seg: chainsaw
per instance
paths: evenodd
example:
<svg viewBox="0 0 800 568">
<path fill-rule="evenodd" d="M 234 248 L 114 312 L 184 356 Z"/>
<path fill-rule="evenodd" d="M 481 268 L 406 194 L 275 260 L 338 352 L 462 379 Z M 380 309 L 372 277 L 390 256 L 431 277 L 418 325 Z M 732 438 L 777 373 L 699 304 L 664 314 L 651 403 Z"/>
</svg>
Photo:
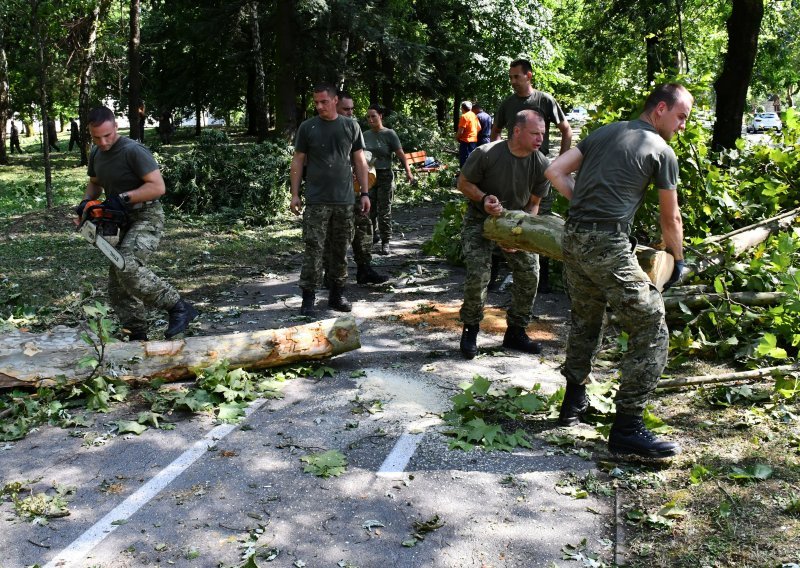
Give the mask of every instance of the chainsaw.
<svg viewBox="0 0 800 568">
<path fill-rule="evenodd" d="M 77 230 L 85 239 L 96 247 L 120 270 L 125 270 L 125 259 L 115 247 L 119 243 L 121 228 L 126 222 L 126 214 L 121 211 L 115 211 L 104 208 L 100 201 L 92 200 L 87 203 L 83 211 Z"/>
</svg>

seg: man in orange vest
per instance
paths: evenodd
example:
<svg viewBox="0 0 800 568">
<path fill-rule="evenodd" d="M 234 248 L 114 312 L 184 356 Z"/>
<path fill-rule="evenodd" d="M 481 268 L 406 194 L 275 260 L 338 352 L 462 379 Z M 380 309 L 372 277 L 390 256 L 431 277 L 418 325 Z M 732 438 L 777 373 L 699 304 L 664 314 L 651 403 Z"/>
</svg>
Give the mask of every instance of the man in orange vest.
<svg viewBox="0 0 800 568">
<path fill-rule="evenodd" d="M 461 110 L 462 114 L 458 126 L 456 137 L 459 143 L 459 161 L 461 168 L 471 153 L 477 146 L 478 134 L 481 128 L 479 120 L 472 110 L 472 105 L 470 101 L 463 101 L 461 104 Z"/>
</svg>

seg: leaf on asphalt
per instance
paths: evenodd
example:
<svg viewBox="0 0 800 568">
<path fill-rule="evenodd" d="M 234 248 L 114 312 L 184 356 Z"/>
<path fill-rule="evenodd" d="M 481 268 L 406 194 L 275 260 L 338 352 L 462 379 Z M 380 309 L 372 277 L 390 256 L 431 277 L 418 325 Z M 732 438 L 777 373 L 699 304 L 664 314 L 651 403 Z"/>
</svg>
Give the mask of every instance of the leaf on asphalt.
<svg viewBox="0 0 800 568">
<path fill-rule="evenodd" d="M 114 424 L 117 426 L 118 434 L 132 433 L 138 435 L 139 435 L 148 429 L 148 426 L 139 423 L 135 421 L 127 420 L 119 420 Z"/>
<path fill-rule="evenodd" d="M 327 478 L 333 476 L 339 476 L 346 471 L 347 462 L 345 456 L 337 450 L 330 450 L 321 453 L 305 455 L 299 459 L 308 464 L 304 469 L 304 472 L 311 473 L 320 477 Z"/>
<path fill-rule="evenodd" d="M 414 547 L 417 543 L 417 539 L 413 538 L 411 538 L 405 540 L 401 543 L 403 547 Z"/>
<path fill-rule="evenodd" d="M 362 528 L 363 528 L 371 532 L 371 529 L 377 527 L 385 527 L 385 524 L 378 520 L 368 520 L 363 523 L 362 524 Z"/>
<path fill-rule="evenodd" d="M 158 543 L 154 546 L 154 550 L 158 551 L 162 551 L 166 549 L 167 548 L 167 544 L 162 542 L 163 543 Z"/>
</svg>

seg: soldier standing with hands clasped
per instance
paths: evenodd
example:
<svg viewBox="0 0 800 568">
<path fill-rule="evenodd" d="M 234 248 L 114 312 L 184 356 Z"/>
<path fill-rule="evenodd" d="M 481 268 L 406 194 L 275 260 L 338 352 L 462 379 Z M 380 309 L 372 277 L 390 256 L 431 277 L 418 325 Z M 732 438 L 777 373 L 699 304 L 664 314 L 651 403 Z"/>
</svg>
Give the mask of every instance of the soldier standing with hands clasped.
<svg viewBox="0 0 800 568">
<path fill-rule="evenodd" d="M 168 339 L 184 331 L 198 314 L 192 305 L 182 299 L 176 289 L 160 278 L 145 266 L 145 261 L 157 248 L 162 236 L 164 227 L 164 214 L 159 199 L 165 192 L 165 185 L 157 163 L 150 152 L 141 144 L 119 135 L 113 112 L 104 106 L 90 110 L 88 117 L 89 132 L 95 146 L 90 153 L 88 170 L 89 180 L 83 201 L 74 209 L 80 218 L 88 202 L 96 199 L 104 192 L 106 198 L 101 207 L 125 215 L 127 220 L 121 231 L 118 249 L 125 261 L 124 270 L 110 264 L 108 292 L 110 303 L 131 340 L 147 340 L 148 325 L 145 307 L 158 308 L 169 312 L 169 324 L 164 336 Z"/>
<path fill-rule="evenodd" d="M 606 304 L 610 305 L 623 330 L 628 334 L 628 347 L 620 366 L 620 385 L 615 400 L 617 413 L 609 435 L 609 448 L 615 452 L 658 458 L 676 455 L 681 451 L 677 444 L 657 438 L 643 423 L 643 411 L 648 398 L 655 388 L 667 361 L 669 339 L 662 296 L 639 265 L 634 253 L 635 241 L 629 237 L 632 221 L 652 180 L 658 192 L 661 229 L 666 248 L 675 257 L 675 269 L 665 288 L 684 279 L 689 272 L 683 259 L 683 229 L 677 195 L 679 166 L 674 152 L 667 142 L 684 127 L 693 105 L 693 96 L 679 83 L 657 86 L 646 100 L 644 110 L 637 120 L 613 123 L 600 128 L 555 160 L 547 171 L 547 176 L 555 188 L 570 201 L 569 214 L 564 231 L 562 244 L 567 282 L 571 300 L 571 324 L 563 373 L 568 381 L 559 419 L 561 425 L 577 424 L 588 408 L 586 386 L 591 380 L 592 361 L 599 347 Z"/>
</svg>

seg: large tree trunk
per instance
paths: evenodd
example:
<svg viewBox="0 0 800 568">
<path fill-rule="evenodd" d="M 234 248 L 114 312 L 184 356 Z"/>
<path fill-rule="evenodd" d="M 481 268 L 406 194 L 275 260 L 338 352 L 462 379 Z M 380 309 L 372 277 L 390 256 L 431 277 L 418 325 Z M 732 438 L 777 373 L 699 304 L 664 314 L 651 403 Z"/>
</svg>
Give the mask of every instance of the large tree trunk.
<svg viewBox="0 0 800 568">
<path fill-rule="evenodd" d="M 202 369 L 225 360 L 233 368 L 256 370 L 284 365 L 298 361 L 322 359 L 360 348 L 360 338 L 354 317 L 346 316 L 288 328 L 212 336 L 192 337 L 181 340 L 141 342 L 121 342 L 106 344 L 104 364 L 126 380 L 141 381 L 158 377 L 171 381 L 194 376 L 194 369 Z M 0 336 L 0 388 L 23 386 L 35 387 L 53 385 L 57 379 L 72 383 L 86 379 L 91 373 L 85 369 L 78 369 L 77 361 L 94 353 L 93 349 L 81 339 L 82 330 L 60 326 L 46 333 L 38 334 L 16 331 Z"/>
<path fill-rule="evenodd" d="M 741 136 L 742 121 L 747 95 L 757 51 L 758 37 L 764 10 L 763 0 L 732 0 L 732 10 L 726 24 L 728 35 L 727 49 L 722 70 L 714 85 L 716 96 L 716 120 L 713 133 L 712 149 L 734 149 L 736 140 Z"/>
<path fill-rule="evenodd" d="M 130 0 L 130 32 L 128 45 L 129 83 L 128 101 L 129 105 L 130 138 L 144 142 L 141 135 L 142 123 L 144 117 L 139 115 L 139 108 L 142 103 L 141 86 L 141 76 L 140 69 L 141 65 L 140 44 L 140 0 Z"/>
<path fill-rule="evenodd" d="M 52 167 L 50 159 L 50 147 L 48 123 L 49 119 L 47 100 L 48 96 L 46 79 L 48 72 L 45 43 L 42 33 L 41 24 L 38 11 L 40 4 L 38 0 L 30 0 L 32 30 L 37 43 L 38 81 L 41 111 L 44 168 L 45 172 L 45 190 L 47 207 L 50 208 L 54 205 L 52 183 Z"/>
<path fill-rule="evenodd" d="M 254 106 L 257 130 L 257 138 L 258 142 L 262 142 L 267 139 L 268 131 L 267 109 L 266 94 L 266 82 L 260 38 L 260 32 L 258 18 L 258 2 L 253 0 L 248 4 L 251 39 L 251 54 L 255 75 Z"/>
<path fill-rule="evenodd" d="M 88 164 L 88 155 L 90 144 L 90 138 L 88 128 L 88 115 L 90 108 L 90 83 L 97 42 L 97 34 L 100 20 L 106 16 L 111 0 L 101 0 L 94 9 L 86 25 L 85 40 L 79 64 L 79 98 L 78 111 L 80 126 L 80 139 L 79 143 L 80 155 L 80 165 L 84 166 Z"/>
<path fill-rule="evenodd" d="M 295 84 L 296 70 L 293 65 L 296 46 L 294 39 L 296 35 L 294 22 L 295 0 L 278 0 L 275 26 L 277 33 L 277 70 L 276 87 L 277 95 L 276 116 L 276 128 L 280 135 L 287 139 L 293 139 L 297 126 L 297 94 Z"/>
<path fill-rule="evenodd" d="M 9 81 L 8 65 L 5 47 L 4 25 L 0 25 L 0 165 L 6 165 L 9 163 L 7 154 L 6 143 L 6 130 L 7 122 L 10 117 L 9 88 L 10 88 Z"/>
<path fill-rule="evenodd" d="M 678 310 L 682 304 L 688 308 L 707 307 L 711 305 L 719 305 L 722 301 L 729 300 L 733 303 L 751 306 L 765 306 L 776 305 L 785 302 L 786 298 L 786 294 L 781 292 L 735 292 L 724 295 L 714 293 L 704 294 L 680 294 L 680 288 L 671 288 L 672 294 L 664 296 L 665 309 L 668 311 L 673 310 Z"/>
<path fill-rule="evenodd" d="M 484 224 L 483 234 L 486 238 L 494 241 L 503 247 L 537 253 L 558 260 L 563 260 L 562 241 L 564 222 L 560 217 L 551 215 L 533 216 L 521 211 L 505 211 L 498 217 L 488 217 Z M 674 268 L 674 258 L 669 253 L 639 245 L 635 252 L 640 265 L 660 291 L 672 273 Z"/>
</svg>

